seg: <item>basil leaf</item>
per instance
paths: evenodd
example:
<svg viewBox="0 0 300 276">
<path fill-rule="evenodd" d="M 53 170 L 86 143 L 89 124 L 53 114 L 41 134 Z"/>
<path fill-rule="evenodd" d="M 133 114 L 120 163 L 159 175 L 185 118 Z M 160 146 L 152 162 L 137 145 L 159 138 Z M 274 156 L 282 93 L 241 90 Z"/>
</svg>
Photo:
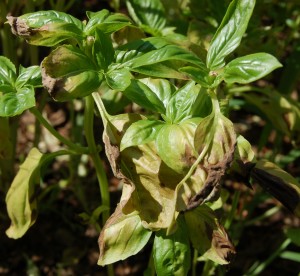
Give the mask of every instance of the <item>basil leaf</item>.
<svg viewBox="0 0 300 276">
<path fill-rule="evenodd" d="M 207 67 L 211 70 L 215 70 L 221 68 L 225 65 L 225 57 L 234 51 L 238 47 L 243 36 L 247 28 L 248 23 L 253 11 L 255 4 L 255 0 L 233 0 L 230 4 L 224 17 L 211 42 L 208 50 L 206 63 Z"/>
<path fill-rule="evenodd" d="M 243 84 L 255 81 L 265 76 L 271 72 L 275 69 L 282 66 L 275 57 L 269 54 L 265 53 L 255 53 L 235 59 L 227 64 L 225 68 L 223 73 L 225 82 L 230 83 L 234 83 L 234 82 Z"/>
<path fill-rule="evenodd" d="M 15 17 L 9 16 L 7 18 L 10 25 L 14 34 L 25 38 L 27 42 L 34 45 L 45 46 L 54 46 L 63 41 L 69 39 L 75 39 L 79 41 L 83 39 L 83 23 L 79 20 L 72 16 L 63 12 L 50 10 L 48 11 L 41 11 L 30 13 L 25 14 L 19 17 Z"/>
<path fill-rule="evenodd" d="M 27 109 L 31 108 L 31 107 L 35 106 L 35 95 L 34 90 L 32 86 L 25 86 L 23 87 L 18 89 L 17 91 L 15 90 L 11 92 L 5 93 L 4 95 L 0 96 L 0 116 L 5 117 L 11 116 L 15 116 L 20 114 Z"/>
<path fill-rule="evenodd" d="M 153 111 L 161 113 L 165 113 L 165 109 L 163 104 L 155 93 L 146 85 L 140 81 L 138 80 L 132 79 L 130 85 L 123 91 L 124 95 L 134 102 L 143 107 Z"/>
<path fill-rule="evenodd" d="M 54 98 L 59 101 L 63 101 L 86 96 L 97 90 L 102 82 L 103 76 L 98 70 L 95 64 L 79 49 L 70 45 L 63 45 L 65 46 L 60 46 L 50 53 L 51 54 L 42 61 L 42 68 L 43 84 L 51 95 Z"/>
<path fill-rule="evenodd" d="M 14 86 L 17 76 L 16 75 L 16 69 L 14 64 L 7 58 L 3 56 L 0 56 L 0 92 L 6 93 L 5 92 L 8 90 L 12 90 L 8 88 Z"/>
<path fill-rule="evenodd" d="M 132 76 L 128 70 L 124 68 L 121 69 L 113 70 L 112 70 L 106 73 L 105 76 L 106 81 L 109 86 L 113 89 L 119 91 L 123 91 L 130 85 Z"/>
<path fill-rule="evenodd" d="M 40 87 L 42 86 L 42 82 L 41 71 L 40 66 L 31 66 L 27 68 L 20 66 L 19 73 L 19 75 L 15 83 L 16 87 L 21 87 L 25 85 L 30 85 L 34 87 Z"/>
<path fill-rule="evenodd" d="M 152 232 L 144 228 L 142 224 L 141 220 L 137 212 L 126 215 L 123 214 L 121 209 L 119 205 L 113 215 L 109 218 L 105 225 L 100 234 L 99 240 L 100 254 L 98 262 L 98 265 L 104 266 L 129 257 L 138 253 L 147 243 L 151 236 Z"/>
<path fill-rule="evenodd" d="M 191 262 L 191 257 L 190 246 L 188 237 L 187 232 L 187 228 L 184 220 L 178 220 L 176 232 L 171 235 L 166 235 L 163 230 L 156 233 L 153 246 L 153 256 L 155 267 L 156 272 L 158 276 L 182 276 L 187 275 L 190 268 Z"/>
<path fill-rule="evenodd" d="M 87 12 L 87 17 L 88 15 L 89 20 L 87 24 L 84 29 L 84 33 L 87 35 L 93 35 L 95 31 L 95 30 L 99 30 L 106 34 L 110 34 L 132 24 L 129 18 L 123 14 L 117 13 L 110 13 L 108 10 L 104 9 L 98 12 Z"/>
<path fill-rule="evenodd" d="M 137 145 L 145 144 L 156 139 L 157 134 L 162 127 L 163 123 L 159 121 L 149 120 L 141 120 L 132 124 L 126 131 L 121 141 L 120 148 L 121 151 L 125 149 L 126 148 Z"/>
<path fill-rule="evenodd" d="M 93 55 L 95 58 L 99 67 L 100 68 L 105 71 L 106 71 L 109 65 L 113 62 L 114 58 L 114 51 L 113 47 L 112 42 L 108 35 L 99 30 L 96 30 L 95 35 L 95 39 L 93 47 Z"/>
<path fill-rule="evenodd" d="M 164 28 L 166 24 L 166 20 L 164 8 L 160 0 L 146 0 L 142 1 L 136 0 L 127 0 L 126 2 L 128 10 L 130 15 L 139 26 L 143 29 L 153 35 L 161 35 Z"/>
</svg>

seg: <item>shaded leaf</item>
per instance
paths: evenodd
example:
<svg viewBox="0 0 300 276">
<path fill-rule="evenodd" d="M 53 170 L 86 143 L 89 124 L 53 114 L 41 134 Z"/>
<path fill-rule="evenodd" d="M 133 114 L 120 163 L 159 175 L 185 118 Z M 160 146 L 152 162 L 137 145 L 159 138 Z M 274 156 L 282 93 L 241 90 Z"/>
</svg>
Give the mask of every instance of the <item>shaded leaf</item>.
<svg viewBox="0 0 300 276">
<path fill-rule="evenodd" d="M 136 212 L 126 215 L 123 214 L 121 209 L 119 205 L 114 213 L 108 220 L 104 226 L 100 234 L 99 240 L 100 254 L 98 264 L 102 266 L 113 263 L 120 260 L 123 260 L 129 257 L 138 253 L 146 244 L 150 238 L 152 232 L 148 230 L 143 227 L 140 218 Z"/>
<path fill-rule="evenodd" d="M 224 66 L 225 64 L 224 58 L 231 53 L 238 47 L 243 36 L 245 32 L 250 18 L 255 5 L 255 0 L 233 0 L 230 4 L 225 15 L 212 40 L 210 46 L 208 50 L 206 63 L 208 68 L 211 70 L 215 70 L 220 68 Z"/>
<path fill-rule="evenodd" d="M 286 207 L 292 212 L 296 215 L 300 217 L 300 185 L 295 178 L 271 162 L 263 160 L 259 160 L 251 171 L 250 174 L 251 178 L 257 182 L 264 189 L 278 200 Z"/>
<path fill-rule="evenodd" d="M 275 69 L 282 66 L 275 57 L 269 54 L 263 53 L 256 53 L 250 55 L 244 56 L 240 58 L 235 59 L 227 64 L 224 70 L 224 78 L 225 82 L 230 83 L 243 83 L 243 84 L 255 81 L 265 76 L 271 72 Z"/>
<path fill-rule="evenodd" d="M 187 275 L 190 268 L 191 262 L 191 257 L 190 246 L 188 237 L 187 232 L 187 227 L 184 220 L 180 219 L 177 224 L 177 228 L 175 233 L 167 236 L 164 231 L 160 231 L 156 233 L 154 241 L 153 250 L 153 256 L 155 267 L 156 272 L 158 276 L 182 276 Z"/>
</svg>

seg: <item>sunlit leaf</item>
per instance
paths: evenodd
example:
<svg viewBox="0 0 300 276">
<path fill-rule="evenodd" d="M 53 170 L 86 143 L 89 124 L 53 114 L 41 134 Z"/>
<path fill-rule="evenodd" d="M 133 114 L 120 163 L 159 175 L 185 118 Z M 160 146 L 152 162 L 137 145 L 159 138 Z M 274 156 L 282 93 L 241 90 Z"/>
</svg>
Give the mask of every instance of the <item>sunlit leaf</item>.
<svg viewBox="0 0 300 276">
<path fill-rule="evenodd" d="M 104 226 L 100 234 L 99 240 L 100 254 L 98 262 L 98 265 L 102 265 L 102 266 L 113 263 L 120 260 L 123 260 L 129 257 L 138 253 L 146 244 L 150 238 L 152 232 L 146 229 L 142 225 L 141 220 L 136 211 L 128 215 L 124 215 L 120 207 L 118 207 L 114 213 L 108 220 Z"/>
<path fill-rule="evenodd" d="M 265 53 L 255 53 L 257 54 L 252 54 L 235 59 L 227 64 L 224 69 L 224 78 L 225 82 L 230 83 L 247 83 L 255 81 L 262 78 L 271 72 L 275 69 L 282 66 L 275 57 L 269 54 Z"/>
<path fill-rule="evenodd" d="M 27 42 L 34 45 L 47 46 L 54 46 L 63 41 L 69 39 L 74 39 L 79 41 L 83 39 L 83 23 L 79 20 L 72 16 L 63 12 L 51 10 L 47 11 L 41 11 L 30 13 L 25 14 L 19 17 L 15 17 L 9 16 L 7 18 L 10 25 L 14 34 L 25 38 Z"/>
<path fill-rule="evenodd" d="M 225 65 L 225 57 L 234 51 L 238 47 L 243 36 L 247 28 L 249 20 L 252 14 L 255 4 L 255 0 L 233 0 L 230 4 L 224 17 L 221 23 L 210 44 L 207 55 L 207 59 L 206 63 L 208 68 L 211 70 L 215 70 L 220 68 Z"/>
<path fill-rule="evenodd" d="M 209 259 L 217 263 L 222 264 L 228 264 L 232 258 L 235 254 L 235 250 L 223 227 L 219 223 L 213 210 L 204 204 L 190 211 L 185 212 L 184 215 L 188 229 L 188 234 L 194 248 L 197 249 L 200 254 Z"/>
<path fill-rule="evenodd" d="M 57 48 L 53 51 L 42 61 L 42 70 L 43 84 L 54 99 L 61 101 L 70 100 L 79 97 L 83 97 L 95 92 L 100 85 L 102 81 L 103 76 L 98 70 L 95 64 L 79 49 L 70 45 L 65 45 Z"/>
<path fill-rule="evenodd" d="M 41 71 L 40 66 L 31 66 L 27 68 L 20 66 L 19 73 L 18 77 L 16 81 L 16 87 L 21 87 L 25 85 L 30 85 L 34 87 L 40 87 L 42 86 L 42 82 Z"/>
<path fill-rule="evenodd" d="M 147 120 L 141 120 L 134 123 L 128 128 L 123 137 L 121 141 L 120 148 L 121 151 L 128 147 L 144 144 L 149 142 L 155 140 L 156 137 L 160 129 L 162 128 L 163 124 L 161 121 Z"/>
<path fill-rule="evenodd" d="M 128 70 L 124 68 L 120 69 L 114 70 L 111 70 L 105 74 L 105 78 L 107 83 L 110 87 L 111 88 L 118 91 L 123 91 L 130 85 L 132 76 Z"/>
<path fill-rule="evenodd" d="M 16 74 L 16 69 L 14 64 L 7 58 L 3 56 L 0 56 L 0 92 L 4 93 L 11 90 L 11 87 L 14 86 L 15 81 L 17 77 Z"/>
</svg>

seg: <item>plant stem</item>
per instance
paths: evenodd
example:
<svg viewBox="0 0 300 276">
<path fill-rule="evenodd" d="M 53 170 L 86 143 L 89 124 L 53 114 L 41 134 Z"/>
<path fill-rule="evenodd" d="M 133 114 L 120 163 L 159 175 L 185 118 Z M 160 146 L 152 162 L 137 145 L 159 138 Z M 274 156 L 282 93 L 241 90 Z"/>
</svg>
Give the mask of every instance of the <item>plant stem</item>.
<svg viewBox="0 0 300 276">
<path fill-rule="evenodd" d="M 194 251 L 194 252 L 192 264 L 192 276 L 196 276 L 198 274 L 196 274 L 197 272 L 197 268 L 196 270 L 198 261 L 197 259 L 198 257 L 198 252 L 195 248 Z"/>
<path fill-rule="evenodd" d="M 98 149 L 95 142 L 94 137 L 93 125 L 94 119 L 94 102 L 93 97 L 90 95 L 85 98 L 86 100 L 84 123 L 85 134 L 88 146 L 90 151 L 90 155 L 94 163 L 95 168 L 99 184 L 101 195 L 102 205 L 110 208 L 110 198 L 107 179 L 105 170 L 104 170 L 102 162 L 99 156 Z M 109 211 L 104 211 L 102 217 L 103 226 L 104 225 L 109 216 Z"/>
<path fill-rule="evenodd" d="M 74 143 L 64 137 L 55 130 L 48 121 L 44 118 L 40 112 L 36 107 L 32 107 L 31 109 L 30 107 L 30 111 L 43 126 L 55 137 L 61 142 L 65 144 L 67 146 L 72 150 L 78 153 L 86 154 L 89 153 L 89 150 Z"/>
</svg>

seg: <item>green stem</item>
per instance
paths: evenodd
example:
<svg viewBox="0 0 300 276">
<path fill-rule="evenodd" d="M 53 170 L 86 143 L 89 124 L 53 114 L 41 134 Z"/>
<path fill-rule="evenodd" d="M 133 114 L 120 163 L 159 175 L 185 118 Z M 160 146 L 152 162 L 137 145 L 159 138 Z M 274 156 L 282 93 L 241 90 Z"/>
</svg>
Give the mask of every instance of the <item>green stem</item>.
<svg viewBox="0 0 300 276">
<path fill-rule="evenodd" d="M 239 199 L 241 192 L 239 191 L 235 191 L 233 199 L 232 206 L 230 212 L 227 217 L 226 223 L 225 224 L 225 228 L 228 229 L 229 229 L 230 226 L 234 218 L 234 216 L 236 212 L 239 200 Z"/>
<path fill-rule="evenodd" d="M 98 149 L 95 142 L 94 137 L 93 125 L 94 121 L 94 102 L 93 97 L 90 95 L 85 98 L 86 100 L 84 123 L 85 134 L 88 146 L 90 151 L 90 155 L 94 163 L 95 168 L 99 184 L 101 195 L 102 205 L 110 207 L 110 198 L 109 191 L 108 187 L 109 187 L 107 179 L 105 169 L 104 171 L 103 165 L 98 152 Z M 109 211 L 104 211 L 102 217 L 103 225 L 104 225 L 109 216 Z"/>
<path fill-rule="evenodd" d="M 197 268 L 196 270 L 197 266 L 198 260 L 197 261 L 198 257 L 198 252 L 195 248 L 194 250 L 194 254 L 192 264 L 192 276 L 196 276 L 197 274 Z"/>
<path fill-rule="evenodd" d="M 43 126 L 55 137 L 61 142 L 65 144 L 67 146 L 72 150 L 78 153 L 86 154 L 90 151 L 88 149 L 75 144 L 69 140 L 64 137 L 55 130 L 48 121 L 44 118 L 40 112 L 36 107 L 32 107 L 30 110 L 30 111 Z"/>
</svg>

